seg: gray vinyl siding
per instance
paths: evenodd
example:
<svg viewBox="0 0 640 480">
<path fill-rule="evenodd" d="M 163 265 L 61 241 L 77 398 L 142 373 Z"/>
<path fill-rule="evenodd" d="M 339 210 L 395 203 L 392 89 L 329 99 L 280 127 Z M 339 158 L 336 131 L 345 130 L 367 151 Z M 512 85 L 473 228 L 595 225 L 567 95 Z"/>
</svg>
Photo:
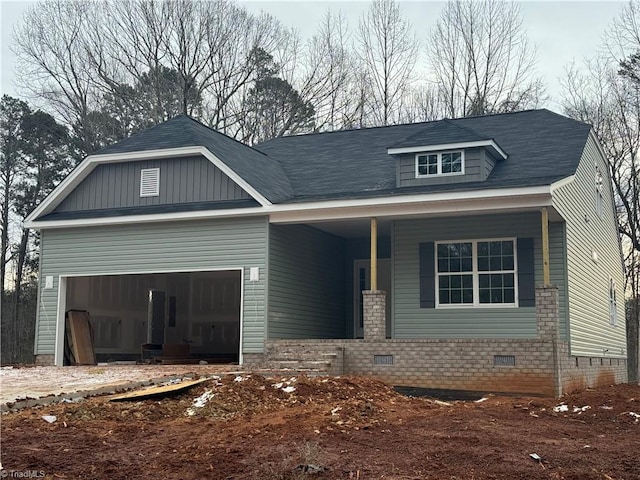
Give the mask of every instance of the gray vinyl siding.
<svg viewBox="0 0 640 480">
<path fill-rule="evenodd" d="M 211 201 L 251 199 L 247 193 L 207 159 L 201 156 L 116 163 L 98 165 L 61 203 L 54 212 L 62 212 L 143 206 Z M 140 197 L 140 171 L 149 168 L 160 168 L 160 180 L 159 197 Z"/>
<path fill-rule="evenodd" d="M 269 338 L 345 338 L 345 277 L 344 273 L 345 255 L 345 243 L 343 239 L 304 225 L 271 225 L 269 237 L 269 283 L 268 334 Z"/>
<path fill-rule="evenodd" d="M 536 284 L 542 283 L 541 224 L 541 216 L 539 211 L 514 215 L 494 215 L 400 221 L 395 221 L 393 247 L 394 254 L 393 275 L 394 295 L 393 299 L 394 319 L 394 338 L 534 338 L 537 333 L 535 307 L 503 308 L 420 308 L 419 279 L 419 243 L 455 240 L 473 240 L 514 237 L 534 239 L 534 253 Z M 552 283 L 560 286 L 565 284 L 564 239 L 564 223 L 550 223 L 550 269 Z M 566 297 L 564 289 L 560 287 L 560 337 L 566 339 Z"/>
<path fill-rule="evenodd" d="M 613 201 L 613 194 L 608 188 L 607 172 L 608 168 L 594 141 L 590 135 L 573 181 L 556 189 L 553 196 L 554 206 L 567 221 L 569 322 L 571 354 L 581 356 L 606 356 L 623 357 L 626 350 L 624 295 L 624 278 Z M 605 179 L 603 217 L 599 216 L 596 211 L 595 178 L 595 167 L 597 163 Z M 609 322 L 609 278 L 616 280 L 618 297 L 617 326 L 611 326 Z M 592 251 L 597 253 L 597 263 L 592 258 Z"/>
<path fill-rule="evenodd" d="M 488 176 L 487 171 L 487 162 L 492 169 L 493 161 L 485 152 L 485 148 L 473 148 L 464 150 L 465 173 L 462 175 L 440 176 L 429 178 L 416 178 L 416 154 L 408 154 L 399 156 L 397 172 L 399 187 L 460 183 L 485 180 Z"/>
<path fill-rule="evenodd" d="M 36 354 L 54 354 L 55 344 L 57 304 L 60 276 L 97 275 L 202 270 L 218 270 L 244 268 L 243 337 L 243 353 L 262 353 L 264 344 L 265 303 L 268 221 L 266 217 L 157 223 L 42 230 L 40 300 L 36 332 Z M 249 283 L 250 267 L 259 267 L 261 280 Z M 54 289 L 44 289 L 44 279 L 53 275 Z"/>
</svg>

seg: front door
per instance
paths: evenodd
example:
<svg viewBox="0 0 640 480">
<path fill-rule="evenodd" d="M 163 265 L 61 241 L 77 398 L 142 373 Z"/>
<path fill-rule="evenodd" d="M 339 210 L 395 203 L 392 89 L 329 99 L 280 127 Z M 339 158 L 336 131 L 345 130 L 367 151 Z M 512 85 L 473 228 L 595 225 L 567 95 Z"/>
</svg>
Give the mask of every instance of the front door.
<svg viewBox="0 0 640 480">
<path fill-rule="evenodd" d="M 354 336 L 357 338 L 363 338 L 364 334 L 363 327 L 363 299 L 362 290 L 370 290 L 371 280 L 370 260 L 355 260 L 354 265 Z M 391 337 L 391 263 L 390 259 L 378 259 L 378 289 L 387 292 L 386 303 L 386 337 Z"/>
</svg>

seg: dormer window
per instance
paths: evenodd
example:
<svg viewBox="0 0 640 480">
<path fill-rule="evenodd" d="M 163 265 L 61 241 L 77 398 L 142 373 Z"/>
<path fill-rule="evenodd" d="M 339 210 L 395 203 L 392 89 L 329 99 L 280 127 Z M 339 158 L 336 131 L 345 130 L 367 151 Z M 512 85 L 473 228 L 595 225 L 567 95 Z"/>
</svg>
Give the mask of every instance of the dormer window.
<svg viewBox="0 0 640 480">
<path fill-rule="evenodd" d="M 427 177 L 449 175 L 457 175 L 464 174 L 464 151 L 458 151 L 439 152 L 416 154 L 416 177 Z"/>
</svg>

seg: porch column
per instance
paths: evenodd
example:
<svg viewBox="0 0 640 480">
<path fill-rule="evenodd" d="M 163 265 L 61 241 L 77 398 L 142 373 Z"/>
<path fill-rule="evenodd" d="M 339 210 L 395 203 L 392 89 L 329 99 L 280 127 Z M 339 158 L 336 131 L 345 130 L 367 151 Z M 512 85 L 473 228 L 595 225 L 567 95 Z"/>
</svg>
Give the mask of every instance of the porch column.
<svg viewBox="0 0 640 480">
<path fill-rule="evenodd" d="M 366 290 L 362 292 L 363 294 L 363 319 L 364 341 L 384 341 L 386 338 L 386 292 L 378 290 Z"/>
<path fill-rule="evenodd" d="M 372 291 L 376 291 L 378 282 L 377 281 L 377 218 L 373 217 L 371 218 L 370 233 L 370 287 Z"/>
<path fill-rule="evenodd" d="M 542 246 L 543 268 L 543 287 L 550 287 L 550 276 L 549 253 L 549 232 L 548 209 L 547 207 L 543 207 L 541 212 L 542 234 Z"/>
</svg>

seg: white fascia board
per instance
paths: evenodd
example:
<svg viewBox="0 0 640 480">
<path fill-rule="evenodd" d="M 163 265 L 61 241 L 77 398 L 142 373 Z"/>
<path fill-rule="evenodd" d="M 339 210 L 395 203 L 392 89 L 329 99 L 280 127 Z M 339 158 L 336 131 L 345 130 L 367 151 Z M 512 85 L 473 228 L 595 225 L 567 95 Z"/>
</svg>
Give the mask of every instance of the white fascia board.
<svg viewBox="0 0 640 480">
<path fill-rule="evenodd" d="M 202 155 L 228 176 L 251 196 L 263 206 L 271 205 L 271 203 L 222 161 L 205 147 L 197 146 L 120 153 L 91 155 L 85 158 L 82 163 L 63 180 L 58 186 L 26 219 L 26 224 L 29 224 L 42 215 L 50 213 L 99 165 L 103 164 L 120 163 L 133 161 Z"/>
<path fill-rule="evenodd" d="M 445 144 L 422 146 L 403 147 L 395 148 L 391 148 L 387 149 L 387 154 L 392 155 L 410 153 L 418 153 L 436 151 L 452 150 L 488 146 L 493 148 L 501 155 L 503 159 L 507 159 L 508 155 L 492 140 L 483 140 L 479 141 Z"/>
<path fill-rule="evenodd" d="M 529 209 L 552 205 L 550 185 L 536 187 L 493 189 L 462 192 L 450 192 L 430 194 L 419 194 L 359 199 L 335 200 L 288 204 L 279 204 L 261 207 L 221 210 L 211 210 L 124 216 L 116 217 L 42 221 L 31 221 L 25 224 L 29 228 L 41 229 L 154 222 L 269 215 L 271 223 L 301 222 L 338 219 L 361 218 L 375 216 L 396 216 L 441 213 L 452 213 L 522 209 Z"/>
<path fill-rule="evenodd" d="M 561 179 L 551 184 L 550 188 L 552 193 L 556 191 L 556 190 L 565 186 L 572 183 L 575 179 L 575 175 L 571 175 L 569 176 Z"/>
<path fill-rule="evenodd" d="M 41 221 L 35 220 L 25 221 L 25 227 L 33 229 L 48 229 L 93 226 L 114 225 L 137 223 L 149 223 L 170 221 L 191 220 L 218 218 L 226 218 L 265 215 L 266 213 L 265 207 L 258 207 L 231 209 L 195 211 L 164 213 L 137 215 L 130 215 L 111 217 L 101 217 L 91 218 Z"/>
<path fill-rule="evenodd" d="M 467 192 L 453 192 L 433 194 L 408 195 L 356 200 L 315 202 L 287 205 L 275 205 L 266 211 L 270 214 L 270 223 L 293 223 L 298 222 L 363 218 L 375 216 L 386 217 L 398 217 L 412 215 L 443 214 L 486 211 L 491 212 L 518 209 L 534 209 L 546 206 L 552 206 L 552 198 L 549 186 L 483 190 Z"/>
</svg>

